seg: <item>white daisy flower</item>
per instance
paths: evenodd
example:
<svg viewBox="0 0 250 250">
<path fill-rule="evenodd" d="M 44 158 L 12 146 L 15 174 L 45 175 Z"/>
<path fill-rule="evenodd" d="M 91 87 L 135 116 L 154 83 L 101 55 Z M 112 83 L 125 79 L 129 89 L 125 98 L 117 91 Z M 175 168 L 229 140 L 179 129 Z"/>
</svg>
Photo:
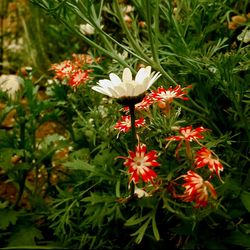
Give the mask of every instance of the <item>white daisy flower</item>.
<svg viewBox="0 0 250 250">
<path fill-rule="evenodd" d="M 146 68 L 141 68 L 137 73 L 134 80 L 133 80 L 131 71 L 128 67 L 123 70 L 122 79 L 114 73 L 109 74 L 110 81 L 109 79 L 99 80 L 98 86 L 93 86 L 92 89 L 100 93 L 108 96 L 114 98 L 127 98 L 136 97 L 142 94 L 149 89 L 152 85 L 161 75 L 158 71 L 157 73 L 153 72 L 151 74 L 151 66 L 147 66 Z"/>
</svg>

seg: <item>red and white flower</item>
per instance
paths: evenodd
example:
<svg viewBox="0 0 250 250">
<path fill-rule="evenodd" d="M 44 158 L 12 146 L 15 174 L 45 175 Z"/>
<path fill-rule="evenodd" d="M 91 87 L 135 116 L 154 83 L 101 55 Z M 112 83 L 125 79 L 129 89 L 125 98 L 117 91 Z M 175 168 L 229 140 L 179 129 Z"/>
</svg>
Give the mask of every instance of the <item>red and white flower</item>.
<svg viewBox="0 0 250 250">
<path fill-rule="evenodd" d="M 216 199 L 217 196 L 216 191 L 212 184 L 208 181 L 204 181 L 202 177 L 196 173 L 190 170 L 189 170 L 186 175 L 182 176 L 186 182 L 182 185 L 186 189 L 183 195 L 176 196 L 177 198 L 181 198 L 184 202 L 193 202 L 193 200 L 196 204 L 195 207 L 203 207 L 207 206 L 209 197 L 209 194 L 211 194 L 212 198 Z"/>
<path fill-rule="evenodd" d="M 60 63 L 52 64 L 51 68 L 49 69 L 55 71 L 55 78 L 61 80 L 66 79 L 64 78 L 69 78 L 74 70 L 75 72 L 76 66 L 70 60 L 66 60 Z"/>
<path fill-rule="evenodd" d="M 90 55 L 86 54 L 79 54 L 73 53 L 72 55 L 74 64 L 78 66 L 78 67 L 82 67 L 86 65 L 87 64 L 92 64 L 94 61 L 94 57 L 93 59 Z"/>
<path fill-rule="evenodd" d="M 135 104 L 135 110 L 140 111 L 144 110 L 148 110 L 149 108 L 154 102 L 149 95 L 146 95 L 141 102 Z M 129 112 L 129 108 L 130 107 L 126 106 L 122 108 L 123 111 L 127 113 Z"/>
<path fill-rule="evenodd" d="M 171 136 L 164 139 L 169 141 L 169 143 L 172 141 L 179 141 L 179 143 L 176 149 L 176 156 L 179 157 L 178 154 L 180 148 L 181 148 L 183 141 L 185 142 L 186 148 L 186 153 L 187 157 L 191 160 L 193 158 L 192 153 L 190 142 L 194 140 L 194 141 L 199 144 L 201 143 L 197 140 L 199 139 L 203 139 L 205 137 L 200 133 L 202 133 L 209 130 L 202 127 L 199 127 L 195 129 L 192 128 L 192 125 L 186 127 L 182 127 L 179 129 L 179 133 L 180 135 L 175 136 Z"/>
<path fill-rule="evenodd" d="M 120 130 L 120 131 L 125 133 L 129 131 L 131 128 L 131 117 L 129 116 L 122 116 L 122 121 L 118 121 L 114 127 L 116 129 Z M 135 127 L 137 128 L 145 125 L 145 120 L 144 118 L 140 118 L 140 119 L 135 120 Z"/>
<path fill-rule="evenodd" d="M 190 100 L 188 99 L 190 98 L 183 96 L 187 94 L 187 90 L 186 92 L 187 87 L 185 88 L 181 88 L 181 86 L 179 85 L 174 88 L 171 86 L 166 90 L 163 86 L 159 87 L 156 91 L 151 91 L 151 93 L 150 95 L 153 100 L 159 102 L 167 102 L 171 103 L 172 102 L 174 98 L 178 98 L 184 100 Z"/>
<path fill-rule="evenodd" d="M 207 165 L 209 169 L 212 173 L 215 172 L 221 181 L 220 175 L 220 171 L 223 171 L 223 166 L 219 161 L 218 157 L 215 156 L 213 152 L 207 148 L 204 147 L 200 149 L 200 150 L 196 152 L 195 162 L 196 168 L 201 168 Z"/>
<path fill-rule="evenodd" d="M 180 135 L 175 136 L 171 136 L 167 138 L 166 139 L 166 140 L 173 141 L 183 141 L 181 140 L 193 141 L 193 140 L 197 142 L 198 140 L 196 139 L 203 139 L 204 137 L 201 133 L 208 131 L 209 130 L 202 127 L 203 126 L 193 129 L 191 124 L 190 126 L 189 126 L 183 127 L 182 126 L 179 130 Z"/>
<path fill-rule="evenodd" d="M 157 174 L 150 168 L 155 167 L 161 165 L 156 161 L 158 156 L 157 155 L 157 151 L 153 150 L 147 153 L 147 148 L 145 144 L 143 144 L 139 143 L 136 147 L 136 148 L 135 152 L 131 151 L 129 151 L 129 156 L 127 157 L 120 156 L 119 158 L 121 158 L 125 159 L 124 165 L 128 167 L 128 171 L 130 175 L 130 178 L 129 183 L 133 181 L 136 185 L 138 183 L 141 178 L 144 182 L 150 182 L 154 185 L 154 180 L 157 176 Z"/>
<path fill-rule="evenodd" d="M 68 83 L 70 86 L 75 87 L 79 86 L 80 84 L 85 83 L 88 79 L 89 81 L 89 77 L 88 72 L 87 70 L 77 69 L 79 70 L 74 71 L 70 76 Z"/>
</svg>

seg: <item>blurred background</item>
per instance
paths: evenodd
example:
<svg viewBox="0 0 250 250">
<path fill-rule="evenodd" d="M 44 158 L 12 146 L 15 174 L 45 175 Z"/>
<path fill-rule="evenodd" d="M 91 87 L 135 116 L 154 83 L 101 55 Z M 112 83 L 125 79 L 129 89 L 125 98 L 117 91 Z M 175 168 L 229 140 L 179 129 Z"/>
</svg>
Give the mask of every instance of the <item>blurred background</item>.
<svg viewBox="0 0 250 250">
<path fill-rule="evenodd" d="M 35 75 L 41 77 L 41 75 L 48 74 L 48 69 L 52 63 L 64 60 L 73 53 L 83 53 L 86 47 L 78 37 L 72 34 L 64 26 L 59 23 L 52 17 L 44 14 L 41 9 L 36 8 L 27 0 L 0 0 L 0 75 L 5 74 L 16 74 L 26 67 L 32 67 Z"/>
</svg>

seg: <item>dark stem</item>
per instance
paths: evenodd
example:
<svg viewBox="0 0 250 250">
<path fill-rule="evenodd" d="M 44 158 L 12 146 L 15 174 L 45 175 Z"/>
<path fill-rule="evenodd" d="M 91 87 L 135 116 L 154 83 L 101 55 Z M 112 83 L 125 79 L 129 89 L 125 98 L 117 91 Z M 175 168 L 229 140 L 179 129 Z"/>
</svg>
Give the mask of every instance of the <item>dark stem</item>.
<svg viewBox="0 0 250 250">
<path fill-rule="evenodd" d="M 25 149 L 25 144 L 26 144 L 25 140 L 25 136 L 26 122 L 22 119 L 20 122 L 20 147 L 21 149 Z"/>
<path fill-rule="evenodd" d="M 26 171 L 22 171 L 24 172 L 20 173 L 19 180 L 19 189 L 15 203 L 14 207 L 17 208 L 19 204 L 20 200 L 21 201 L 24 191 L 25 187 L 25 183 L 28 172 L 29 171 L 24 170 Z"/>
<path fill-rule="evenodd" d="M 16 200 L 14 207 L 18 207 L 18 205 L 21 200 L 22 196 L 24 192 L 25 186 L 25 182 L 27 175 L 28 172 L 25 170 L 20 172 L 18 184 L 19 184 L 19 189 Z M 23 157 L 26 161 L 25 146 L 25 134 L 26 124 L 25 119 L 22 119 L 20 122 L 20 148 L 23 149 L 24 155 Z"/>
<path fill-rule="evenodd" d="M 129 108 L 131 120 L 131 149 L 132 147 L 134 151 L 135 150 L 136 144 L 136 137 L 135 120 L 135 104 L 133 103 L 131 104 L 129 104 Z M 135 196 L 134 195 L 135 186 L 133 182 L 132 181 L 130 185 L 131 189 L 131 197 Z"/>
<path fill-rule="evenodd" d="M 135 122 L 135 104 L 130 104 L 129 107 L 130 114 L 131 120 L 131 144 L 132 148 L 135 148 L 136 144 L 136 137 Z"/>
</svg>

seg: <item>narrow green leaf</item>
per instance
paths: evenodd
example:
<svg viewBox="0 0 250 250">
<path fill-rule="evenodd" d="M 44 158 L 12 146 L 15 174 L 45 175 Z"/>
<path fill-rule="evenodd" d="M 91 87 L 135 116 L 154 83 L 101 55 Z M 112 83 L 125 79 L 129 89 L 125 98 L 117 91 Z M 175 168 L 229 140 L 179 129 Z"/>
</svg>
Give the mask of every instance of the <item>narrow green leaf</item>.
<svg viewBox="0 0 250 250">
<path fill-rule="evenodd" d="M 248 211 L 249 213 L 250 211 L 250 192 L 244 191 L 243 191 L 240 196 L 242 202 L 245 207 Z"/>
<path fill-rule="evenodd" d="M 73 161 L 64 163 L 63 165 L 68 168 L 72 169 L 73 170 L 77 170 L 88 171 L 93 172 L 95 168 L 93 165 L 91 165 L 88 163 L 81 160 L 75 160 Z"/>
<path fill-rule="evenodd" d="M 116 193 L 116 197 L 121 197 L 120 190 L 120 179 L 117 179 L 116 186 L 116 190 L 115 188 Z"/>
<path fill-rule="evenodd" d="M 135 236 L 138 235 L 135 240 L 136 243 L 139 244 L 140 244 L 140 243 L 142 240 L 144 236 L 146 230 L 150 221 L 151 221 L 151 218 L 148 218 L 148 219 L 135 233 L 131 234 L 131 236 Z"/>
<path fill-rule="evenodd" d="M 239 231 L 235 231 L 228 235 L 228 236 L 224 241 L 228 244 L 232 245 L 241 246 L 248 249 L 250 248 L 250 239 L 249 235 L 243 234 L 243 233 Z"/>
<path fill-rule="evenodd" d="M 125 222 L 125 226 L 132 226 L 140 223 L 144 221 L 148 218 L 150 214 L 148 214 L 142 217 L 137 218 L 137 214 L 134 215 Z"/>
<path fill-rule="evenodd" d="M 152 219 L 152 227 L 155 238 L 157 241 L 160 240 L 160 237 L 158 229 L 156 223 L 155 216 L 153 216 Z"/>
</svg>

